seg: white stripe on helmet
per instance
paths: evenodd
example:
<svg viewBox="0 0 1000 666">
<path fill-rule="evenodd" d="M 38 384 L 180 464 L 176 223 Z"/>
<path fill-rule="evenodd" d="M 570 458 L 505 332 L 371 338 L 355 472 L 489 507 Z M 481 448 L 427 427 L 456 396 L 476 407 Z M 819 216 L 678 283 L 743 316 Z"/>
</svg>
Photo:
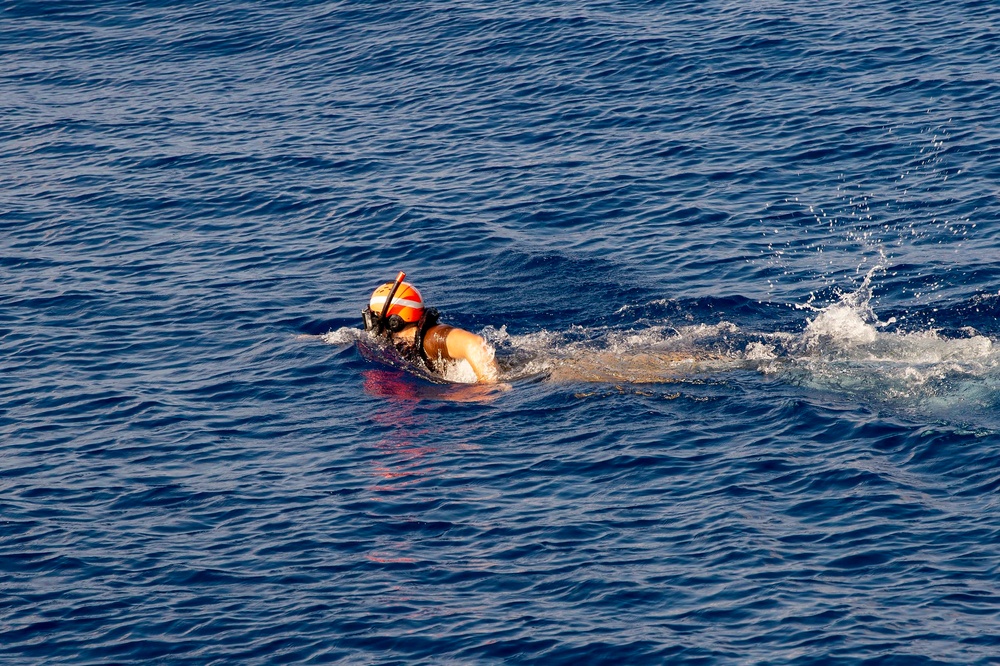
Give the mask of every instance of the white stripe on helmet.
<svg viewBox="0 0 1000 666">
<path fill-rule="evenodd" d="M 418 309 L 422 309 L 424 305 L 420 302 L 407 299 L 403 299 L 398 297 L 393 297 L 391 307 L 400 306 Z M 383 296 L 375 296 L 370 300 L 374 310 L 379 310 L 384 307 L 386 298 Z"/>
</svg>

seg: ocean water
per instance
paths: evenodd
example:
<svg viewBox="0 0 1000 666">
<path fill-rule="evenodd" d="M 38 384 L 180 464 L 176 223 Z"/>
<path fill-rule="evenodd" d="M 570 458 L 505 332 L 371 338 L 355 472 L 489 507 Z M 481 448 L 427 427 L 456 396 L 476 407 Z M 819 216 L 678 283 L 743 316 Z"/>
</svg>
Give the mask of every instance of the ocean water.
<svg viewBox="0 0 1000 666">
<path fill-rule="evenodd" d="M 0 662 L 10 664 L 1000 664 L 1000 10 L 995 2 L 725 0 L 665 2 L 104 2 L 0 1 Z M 373 288 L 403 270 L 448 322 L 482 334 L 494 347 L 504 375 L 500 386 L 471 385 L 461 366 L 437 382 L 365 356 L 359 313 Z"/>
</svg>

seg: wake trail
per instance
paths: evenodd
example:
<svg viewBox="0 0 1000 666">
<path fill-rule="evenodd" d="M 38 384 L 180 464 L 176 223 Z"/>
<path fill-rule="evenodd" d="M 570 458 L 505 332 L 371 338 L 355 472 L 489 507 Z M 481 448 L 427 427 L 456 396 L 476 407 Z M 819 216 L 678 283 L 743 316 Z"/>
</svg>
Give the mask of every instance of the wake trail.
<svg viewBox="0 0 1000 666">
<path fill-rule="evenodd" d="M 915 331 L 893 330 L 894 318 L 882 323 L 872 308 L 872 279 L 884 268 L 878 266 L 870 270 L 857 290 L 840 294 L 838 300 L 820 308 L 810 302 L 796 307 L 807 312 L 801 331 L 752 331 L 727 321 L 682 326 L 650 325 L 630 330 L 576 327 L 563 332 L 544 330 L 518 335 L 510 334 L 505 327 L 487 327 L 480 332 L 495 351 L 503 382 L 538 380 L 554 383 L 666 384 L 693 381 L 734 372 L 750 372 L 802 387 L 849 396 L 866 403 L 949 419 L 993 413 L 1000 405 L 1000 353 L 994 341 L 969 327 L 947 337 L 934 327 Z M 395 365 L 433 382 L 475 383 L 475 374 L 461 363 L 449 365 L 443 377 L 431 377 L 424 369 L 406 367 L 360 329 L 344 327 L 318 337 L 325 343 L 340 346 L 357 345 L 366 358 Z"/>
</svg>

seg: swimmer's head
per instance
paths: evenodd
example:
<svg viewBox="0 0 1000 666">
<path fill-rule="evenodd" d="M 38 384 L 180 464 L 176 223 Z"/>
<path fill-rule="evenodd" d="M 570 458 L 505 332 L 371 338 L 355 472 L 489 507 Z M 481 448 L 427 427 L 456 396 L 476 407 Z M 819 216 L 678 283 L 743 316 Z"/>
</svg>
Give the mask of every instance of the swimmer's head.
<svg viewBox="0 0 1000 666">
<path fill-rule="evenodd" d="M 418 290 L 412 285 L 407 282 L 401 282 L 392 298 L 389 308 L 385 310 L 386 326 L 392 331 L 398 331 L 408 325 L 419 321 L 424 312 L 424 306 L 422 298 Z M 386 300 L 392 290 L 394 283 L 388 282 L 375 289 L 370 299 L 369 308 L 372 313 L 382 313 L 385 308 Z"/>
</svg>

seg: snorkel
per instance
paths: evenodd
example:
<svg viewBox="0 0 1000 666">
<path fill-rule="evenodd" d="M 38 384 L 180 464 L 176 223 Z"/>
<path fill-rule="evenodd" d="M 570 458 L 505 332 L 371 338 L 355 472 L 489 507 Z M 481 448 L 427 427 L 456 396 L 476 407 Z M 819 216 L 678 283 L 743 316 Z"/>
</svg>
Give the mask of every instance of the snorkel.
<svg viewBox="0 0 1000 666">
<path fill-rule="evenodd" d="M 405 273 L 400 270 L 392 287 L 387 296 L 381 312 L 376 316 L 369 306 L 362 312 L 366 330 L 370 331 L 377 335 L 382 334 L 387 327 L 387 323 L 386 316 L 390 308 L 393 299 L 397 291 L 405 278 Z"/>
</svg>

